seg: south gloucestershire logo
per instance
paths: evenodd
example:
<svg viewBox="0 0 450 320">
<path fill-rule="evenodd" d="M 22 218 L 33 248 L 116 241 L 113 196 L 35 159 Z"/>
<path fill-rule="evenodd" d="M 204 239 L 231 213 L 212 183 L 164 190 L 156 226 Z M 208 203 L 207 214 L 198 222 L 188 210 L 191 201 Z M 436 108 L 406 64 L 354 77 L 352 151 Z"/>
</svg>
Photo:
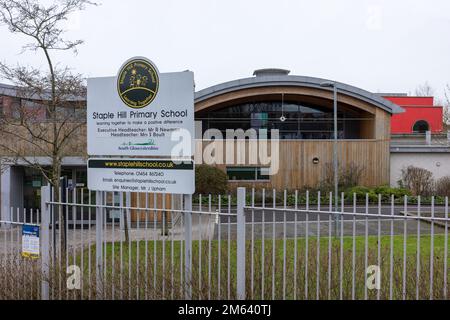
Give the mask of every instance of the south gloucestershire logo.
<svg viewBox="0 0 450 320">
<path fill-rule="evenodd" d="M 157 94 L 159 86 L 159 76 L 156 68 L 149 60 L 142 58 L 137 58 L 127 61 L 125 64 L 120 70 L 117 79 L 117 87 L 118 93 L 122 101 L 129 107 L 137 109 L 143 108 L 150 104 L 155 98 Z"/>
</svg>

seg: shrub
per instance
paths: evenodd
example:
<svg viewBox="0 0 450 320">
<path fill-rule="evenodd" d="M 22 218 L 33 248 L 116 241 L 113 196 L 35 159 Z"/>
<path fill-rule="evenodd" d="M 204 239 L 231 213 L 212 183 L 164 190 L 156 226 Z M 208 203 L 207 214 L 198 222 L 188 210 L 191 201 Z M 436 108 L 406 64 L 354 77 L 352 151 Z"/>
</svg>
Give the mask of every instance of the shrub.
<svg viewBox="0 0 450 320">
<path fill-rule="evenodd" d="M 437 180 L 436 185 L 436 194 L 439 196 L 444 196 L 450 197 L 450 176 L 446 176 Z"/>
<path fill-rule="evenodd" d="M 356 197 L 358 201 L 365 201 L 366 195 L 367 193 L 368 195 L 369 201 L 372 202 L 377 201 L 378 197 L 378 196 L 374 191 L 374 189 L 362 186 L 358 186 L 347 189 L 345 192 L 345 199 L 347 200 L 351 200 L 353 199 L 353 195 L 356 194 Z"/>
<path fill-rule="evenodd" d="M 222 194 L 226 193 L 227 189 L 228 178 L 225 172 L 216 167 L 211 166 L 207 165 L 197 165 L 195 169 L 195 176 L 196 194 Z"/>
<path fill-rule="evenodd" d="M 401 177 L 401 181 L 400 185 L 405 188 L 409 189 L 412 193 L 414 195 L 428 196 L 432 193 L 434 181 L 432 172 L 429 171 L 423 168 L 416 167 L 412 166 L 408 166 L 407 168 L 402 169 Z"/>
<path fill-rule="evenodd" d="M 388 200 L 391 198 L 392 194 L 396 199 L 404 197 L 405 195 L 410 196 L 411 196 L 411 192 L 407 189 L 403 188 L 393 188 L 389 186 L 379 186 L 374 189 L 375 194 L 381 194 L 383 200 Z"/>
<path fill-rule="evenodd" d="M 340 189 L 344 189 L 353 187 L 358 185 L 362 174 L 364 169 L 365 168 L 354 163 L 351 163 L 345 166 L 340 166 L 338 172 L 338 184 Z M 325 176 L 320 185 L 323 190 L 334 190 L 334 170 L 333 163 L 326 163 L 325 166 Z"/>
</svg>

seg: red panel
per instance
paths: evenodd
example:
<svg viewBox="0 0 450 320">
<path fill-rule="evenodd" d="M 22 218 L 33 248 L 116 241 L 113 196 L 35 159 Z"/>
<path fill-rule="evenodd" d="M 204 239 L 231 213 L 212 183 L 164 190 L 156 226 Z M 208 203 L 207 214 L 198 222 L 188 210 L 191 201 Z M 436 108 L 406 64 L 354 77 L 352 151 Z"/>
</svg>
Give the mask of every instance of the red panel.
<svg viewBox="0 0 450 320">
<path fill-rule="evenodd" d="M 404 96 L 386 96 L 382 98 L 384 98 L 400 106 L 433 106 L 434 102 L 434 98 L 432 97 L 426 97 Z"/>
<path fill-rule="evenodd" d="M 406 112 L 399 114 L 394 114 L 391 119 L 391 132 L 395 134 L 402 134 L 413 133 L 413 127 L 416 122 L 420 120 L 424 120 L 428 122 L 430 129 L 432 133 L 438 133 L 442 132 L 443 128 L 443 112 L 442 107 L 409 107 L 401 106 Z"/>
<path fill-rule="evenodd" d="M 443 129 L 443 108 L 439 106 L 434 106 L 434 97 L 400 96 L 385 96 L 384 98 L 402 107 L 405 111 L 404 113 L 394 114 L 391 118 L 391 133 L 396 134 L 408 134 L 413 133 L 413 126 L 417 121 L 422 120 L 428 122 L 432 133 L 441 133 Z"/>
</svg>

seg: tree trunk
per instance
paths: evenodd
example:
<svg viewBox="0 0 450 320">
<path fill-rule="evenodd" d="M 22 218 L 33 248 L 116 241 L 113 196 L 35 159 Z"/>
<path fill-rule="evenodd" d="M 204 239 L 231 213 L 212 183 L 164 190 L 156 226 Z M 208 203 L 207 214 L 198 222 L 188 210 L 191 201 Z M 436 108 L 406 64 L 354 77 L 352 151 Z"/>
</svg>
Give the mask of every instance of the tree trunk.
<svg viewBox="0 0 450 320">
<path fill-rule="evenodd" d="M 67 245 L 66 236 L 66 221 L 64 213 L 64 205 L 56 205 L 54 208 L 54 212 L 58 212 L 58 222 L 60 237 L 60 241 L 59 245 L 61 250 L 61 258 L 64 260 L 66 256 Z M 53 187 L 53 201 L 57 203 L 62 200 L 61 194 L 66 191 L 61 189 L 61 184 L 60 180 L 61 172 L 61 165 L 58 159 L 53 159 L 53 163 L 51 183 Z"/>
</svg>

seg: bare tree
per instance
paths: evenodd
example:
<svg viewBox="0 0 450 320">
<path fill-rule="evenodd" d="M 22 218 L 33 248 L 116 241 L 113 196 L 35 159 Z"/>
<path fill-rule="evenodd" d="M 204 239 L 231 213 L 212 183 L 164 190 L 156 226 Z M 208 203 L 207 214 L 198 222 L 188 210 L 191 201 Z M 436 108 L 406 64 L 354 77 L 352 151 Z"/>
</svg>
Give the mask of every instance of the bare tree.
<svg viewBox="0 0 450 320">
<path fill-rule="evenodd" d="M 450 85 L 448 84 L 447 84 L 444 90 L 444 97 L 445 97 L 443 105 L 443 117 L 444 127 L 447 127 L 447 129 L 450 129 Z"/>
<path fill-rule="evenodd" d="M 399 182 L 400 186 L 409 190 L 416 196 L 421 195 L 426 196 L 430 195 L 433 191 L 434 185 L 434 181 L 432 172 L 426 169 L 417 167 L 411 165 L 401 170 L 401 179 Z"/>
<path fill-rule="evenodd" d="M 427 80 L 426 82 L 416 87 L 415 91 L 415 95 L 418 96 L 434 96 L 435 91 L 430 85 Z"/>
<path fill-rule="evenodd" d="M 60 189 L 61 164 L 64 157 L 73 154 L 80 142 L 76 138 L 85 127 L 85 102 L 86 90 L 83 77 L 79 74 L 74 73 L 67 67 L 62 67 L 53 60 L 52 51 L 72 51 L 75 55 L 82 40 L 69 41 L 64 38 L 64 23 L 72 13 L 84 9 L 89 4 L 96 4 L 86 0 L 59 0 L 46 6 L 35 0 L 0 0 L 0 23 L 9 28 L 10 32 L 28 37 L 32 41 L 23 46 L 22 52 L 29 50 L 42 53 L 46 64 L 46 70 L 19 65 L 12 66 L 0 62 L 0 76 L 15 85 L 17 99 L 6 105 L 3 100 L 3 113 L 0 119 L 0 148 L 9 158 L 39 170 L 55 191 Z M 64 214 L 59 214 L 59 222 L 62 232 L 62 247 L 65 248 Z M 47 164 L 37 161 L 37 157 L 48 159 Z M 60 200 L 59 193 L 54 191 L 55 202 Z"/>
</svg>

